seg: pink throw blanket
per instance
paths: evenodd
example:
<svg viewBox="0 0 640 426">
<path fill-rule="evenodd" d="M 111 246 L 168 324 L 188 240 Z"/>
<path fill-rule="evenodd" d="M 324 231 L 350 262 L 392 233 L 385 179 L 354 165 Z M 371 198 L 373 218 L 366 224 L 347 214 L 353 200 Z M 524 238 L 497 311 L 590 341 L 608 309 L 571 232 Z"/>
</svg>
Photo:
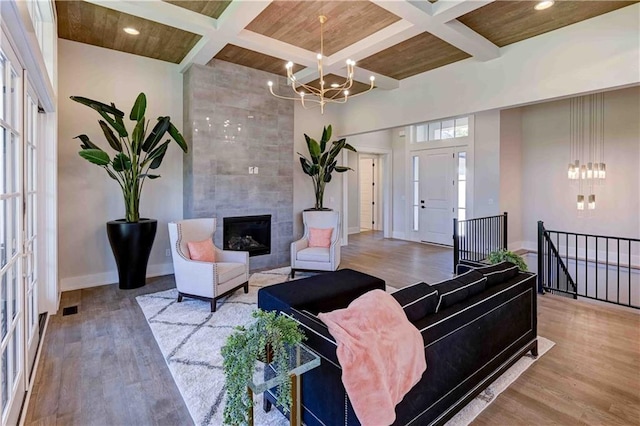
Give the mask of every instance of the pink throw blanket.
<svg viewBox="0 0 640 426">
<path fill-rule="evenodd" d="M 373 290 L 354 300 L 347 308 L 317 315 L 326 325 L 337 343 L 337 357 L 342 368 L 342 380 L 357 417 L 363 426 L 372 426 L 391 425 L 395 420 L 395 407 L 419 380 L 426 369 L 426 364 L 423 341 L 420 333 L 408 320 L 402 308 L 394 298 L 382 290 Z"/>
</svg>

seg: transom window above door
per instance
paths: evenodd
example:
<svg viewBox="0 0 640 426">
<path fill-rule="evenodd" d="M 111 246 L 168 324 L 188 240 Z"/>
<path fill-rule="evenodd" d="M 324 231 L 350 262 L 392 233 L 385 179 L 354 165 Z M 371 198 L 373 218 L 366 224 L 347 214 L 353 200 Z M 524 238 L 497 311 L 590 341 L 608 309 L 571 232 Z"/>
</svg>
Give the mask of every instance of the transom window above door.
<svg viewBox="0 0 640 426">
<path fill-rule="evenodd" d="M 412 126 L 412 142 L 417 143 L 421 143 L 440 140 L 451 139 L 461 137 L 465 137 L 469 135 L 469 120 L 468 116 L 419 124 Z"/>
</svg>

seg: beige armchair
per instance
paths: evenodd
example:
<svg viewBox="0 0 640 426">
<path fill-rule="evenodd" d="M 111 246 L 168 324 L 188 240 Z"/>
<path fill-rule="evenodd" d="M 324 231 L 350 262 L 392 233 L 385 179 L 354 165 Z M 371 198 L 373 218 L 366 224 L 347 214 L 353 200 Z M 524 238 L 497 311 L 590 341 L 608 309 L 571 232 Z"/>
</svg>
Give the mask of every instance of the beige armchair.
<svg viewBox="0 0 640 426">
<path fill-rule="evenodd" d="M 169 223 L 169 232 L 176 285 L 178 292 L 178 302 L 182 301 L 183 297 L 187 297 L 211 301 L 211 313 L 216 311 L 217 300 L 244 286 L 244 293 L 248 293 L 249 265 L 249 252 L 221 250 L 215 246 L 215 253 L 216 263 L 212 263 L 190 260 L 187 243 L 213 238 L 216 227 L 216 218 L 210 219 L 192 219 Z"/>
<path fill-rule="evenodd" d="M 296 271 L 336 271 L 340 263 L 340 252 L 341 230 L 340 213 L 332 211 L 303 211 L 304 234 L 301 239 L 291 244 L 291 277 L 294 278 Z M 320 228 L 324 229 L 329 228 L 333 229 L 330 246 L 329 248 L 319 247 L 309 247 L 309 228 Z"/>
</svg>

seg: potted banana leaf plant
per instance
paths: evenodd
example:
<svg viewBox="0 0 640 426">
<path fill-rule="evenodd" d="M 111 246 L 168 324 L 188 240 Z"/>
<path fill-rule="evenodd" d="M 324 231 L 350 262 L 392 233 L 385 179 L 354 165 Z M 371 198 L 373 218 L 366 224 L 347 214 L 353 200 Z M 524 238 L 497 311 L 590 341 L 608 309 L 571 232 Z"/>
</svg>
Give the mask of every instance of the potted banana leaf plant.
<svg viewBox="0 0 640 426">
<path fill-rule="evenodd" d="M 145 93 L 140 93 L 136 99 L 128 118 L 136 123 L 130 133 L 123 121 L 125 114 L 112 103 L 108 105 L 99 101 L 77 96 L 71 96 L 72 100 L 95 110 L 102 118 L 98 122 L 106 141 L 115 154 L 112 156 L 95 143 L 85 133 L 75 137 L 81 141 L 79 155 L 86 160 L 103 168 L 110 177 L 117 182 L 122 192 L 125 210 L 125 218 L 107 222 L 107 232 L 117 265 L 119 277 L 119 288 L 130 289 L 145 285 L 147 264 L 157 229 L 157 219 L 140 218 L 139 206 L 142 190 L 147 179 L 152 180 L 161 177 L 153 172 L 159 168 L 173 139 L 186 154 L 188 147 L 183 137 L 168 116 L 159 117 L 151 132 L 147 134 L 149 123 L 145 116 L 147 102 Z"/>
<path fill-rule="evenodd" d="M 321 139 L 319 143 L 315 140 L 304 134 L 309 154 L 309 158 L 302 154 L 298 153 L 303 172 L 311 177 L 313 182 L 315 195 L 315 206 L 311 210 L 331 210 L 323 206 L 324 193 L 326 184 L 331 181 L 333 172 L 342 173 L 352 169 L 348 167 L 337 165 L 337 158 L 343 148 L 356 153 L 356 149 L 347 143 L 345 138 L 329 143 L 332 133 L 332 125 L 324 127 Z"/>
</svg>

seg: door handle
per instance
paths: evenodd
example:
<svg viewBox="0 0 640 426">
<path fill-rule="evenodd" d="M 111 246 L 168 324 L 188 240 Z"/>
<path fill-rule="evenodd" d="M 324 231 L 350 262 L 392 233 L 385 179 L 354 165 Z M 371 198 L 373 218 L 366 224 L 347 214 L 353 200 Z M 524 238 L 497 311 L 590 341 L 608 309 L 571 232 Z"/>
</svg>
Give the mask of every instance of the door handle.
<svg viewBox="0 0 640 426">
<path fill-rule="evenodd" d="M 427 208 L 423 205 L 420 207 L 423 209 Z"/>
</svg>

